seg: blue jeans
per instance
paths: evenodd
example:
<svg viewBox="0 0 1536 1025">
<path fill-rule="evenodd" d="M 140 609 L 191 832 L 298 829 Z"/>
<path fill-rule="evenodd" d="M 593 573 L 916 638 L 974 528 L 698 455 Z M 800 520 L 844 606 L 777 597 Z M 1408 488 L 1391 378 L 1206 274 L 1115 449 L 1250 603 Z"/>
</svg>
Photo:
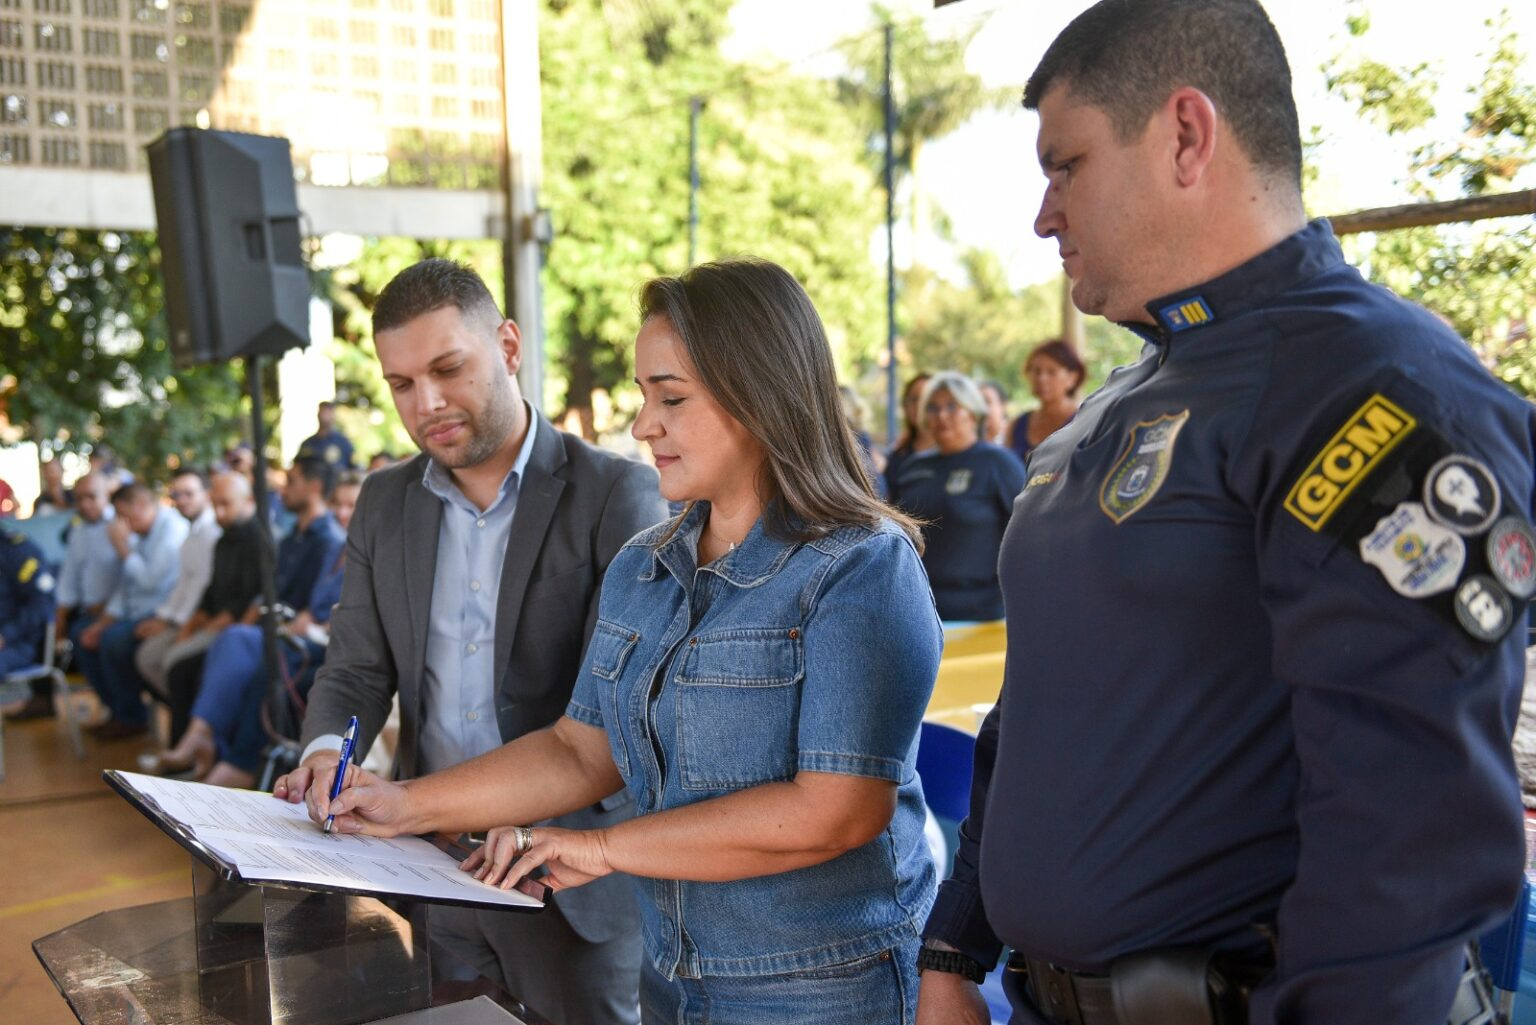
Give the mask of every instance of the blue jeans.
<svg viewBox="0 0 1536 1025">
<path fill-rule="evenodd" d="M 262 630 L 259 626 L 235 625 L 223 630 L 206 652 L 202 680 L 191 715 L 208 723 L 215 735 L 220 759 L 246 771 L 255 772 L 260 768 L 262 754 L 269 738 L 261 718 L 261 708 L 267 692 Z M 299 673 L 307 663 L 316 664 L 323 658 L 324 649 L 305 641 L 305 651 L 301 653 L 285 642 L 279 646 L 290 676 Z"/>
<path fill-rule="evenodd" d="M 765 976 L 710 976 L 699 979 L 678 976 L 669 982 L 646 960 L 642 969 L 641 988 L 642 1025 L 762 1025 L 766 1023 L 814 1022 L 818 1025 L 909 1025 L 915 1020 L 918 988 L 916 961 L 919 943 L 914 942 L 838 965 Z"/>
<path fill-rule="evenodd" d="M 140 642 L 133 634 L 140 620 L 118 620 L 101 633 L 97 651 L 89 652 L 79 646 L 77 632 L 72 628 L 71 634 L 76 640 L 76 656 L 82 670 L 114 720 L 135 725 L 146 725 L 148 716 L 142 695 L 146 686 L 134 663 L 134 655 Z"/>
</svg>

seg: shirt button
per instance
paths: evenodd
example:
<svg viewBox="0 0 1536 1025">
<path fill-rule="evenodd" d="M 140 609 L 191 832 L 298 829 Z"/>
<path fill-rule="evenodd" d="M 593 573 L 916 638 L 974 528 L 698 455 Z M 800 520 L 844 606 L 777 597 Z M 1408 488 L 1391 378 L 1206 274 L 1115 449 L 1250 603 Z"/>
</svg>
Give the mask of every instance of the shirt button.
<svg viewBox="0 0 1536 1025">
<path fill-rule="evenodd" d="M 483 528 L 486 526 L 486 522 L 483 518 L 476 521 L 476 526 L 479 528 Z"/>
<path fill-rule="evenodd" d="M 475 592 L 478 592 L 480 589 L 480 581 L 472 581 L 470 584 L 470 589 Z"/>
<path fill-rule="evenodd" d="M 467 651 L 469 654 L 473 654 L 477 652 L 478 648 L 477 644 L 468 644 L 467 647 Z"/>
<path fill-rule="evenodd" d="M 468 721 L 473 722 L 478 721 L 479 717 L 479 711 L 471 711 L 467 713 L 466 717 Z"/>
</svg>

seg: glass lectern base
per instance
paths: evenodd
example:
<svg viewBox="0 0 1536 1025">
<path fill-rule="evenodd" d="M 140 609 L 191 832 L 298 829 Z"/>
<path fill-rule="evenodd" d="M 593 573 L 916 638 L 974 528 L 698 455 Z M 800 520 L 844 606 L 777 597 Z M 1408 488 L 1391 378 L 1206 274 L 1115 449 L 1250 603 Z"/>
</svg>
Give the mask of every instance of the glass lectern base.
<svg viewBox="0 0 1536 1025">
<path fill-rule="evenodd" d="M 181 1025 L 349 1025 L 398 1018 L 401 1025 L 455 1025 L 459 1022 L 504 1022 L 549 1025 L 490 983 L 467 990 L 463 983 L 432 983 L 431 958 L 452 958 L 440 948 L 429 948 L 425 931 L 374 898 L 246 885 L 223 880 L 193 859 L 194 897 L 99 914 L 34 942 L 33 950 L 83 1025 L 118 1023 Z"/>
</svg>

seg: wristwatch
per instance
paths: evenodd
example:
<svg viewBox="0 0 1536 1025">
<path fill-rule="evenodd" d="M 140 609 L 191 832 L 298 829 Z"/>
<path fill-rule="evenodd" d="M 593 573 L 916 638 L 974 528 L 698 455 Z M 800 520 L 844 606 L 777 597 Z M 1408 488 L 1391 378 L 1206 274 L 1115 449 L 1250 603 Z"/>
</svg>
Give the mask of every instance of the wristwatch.
<svg viewBox="0 0 1536 1025">
<path fill-rule="evenodd" d="M 987 974 L 986 970 L 980 962 L 958 951 L 938 948 L 925 943 L 919 953 L 917 960 L 917 967 L 919 971 L 931 970 L 960 975 L 975 983 L 983 982 Z"/>
</svg>

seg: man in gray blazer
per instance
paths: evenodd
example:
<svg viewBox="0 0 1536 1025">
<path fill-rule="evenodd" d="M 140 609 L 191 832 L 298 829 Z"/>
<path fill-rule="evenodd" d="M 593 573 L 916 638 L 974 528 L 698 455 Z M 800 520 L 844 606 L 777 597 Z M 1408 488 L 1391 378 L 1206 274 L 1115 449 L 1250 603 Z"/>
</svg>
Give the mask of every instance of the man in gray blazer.
<svg viewBox="0 0 1536 1025">
<path fill-rule="evenodd" d="M 565 708 L 596 618 L 600 583 L 610 560 L 629 538 L 667 515 L 654 469 L 604 452 L 556 429 L 522 400 L 515 375 L 520 361 L 520 336 L 472 269 L 434 258 L 402 271 L 381 293 L 373 314 L 376 349 L 400 417 L 423 454 L 366 478 L 349 533 L 342 597 L 332 616 L 328 653 L 307 702 L 301 766 L 275 784 L 276 795 L 299 801 L 311 785 L 330 786 L 348 717 L 359 716 L 358 757 L 378 735 L 398 691 L 402 719 L 395 774 L 404 779 L 443 769 L 557 721 Z M 615 876 L 562 894 L 540 914 L 438 907 L 430 911 L 433 934 L 473 966 L 559 1025 L 635 1023 L 641 953 L 638 915 L 629 879 Z M 630 799 L 624 791 L 556 822 L 568 828 L 601 829 L 634 814 Z"/>
</svg>

